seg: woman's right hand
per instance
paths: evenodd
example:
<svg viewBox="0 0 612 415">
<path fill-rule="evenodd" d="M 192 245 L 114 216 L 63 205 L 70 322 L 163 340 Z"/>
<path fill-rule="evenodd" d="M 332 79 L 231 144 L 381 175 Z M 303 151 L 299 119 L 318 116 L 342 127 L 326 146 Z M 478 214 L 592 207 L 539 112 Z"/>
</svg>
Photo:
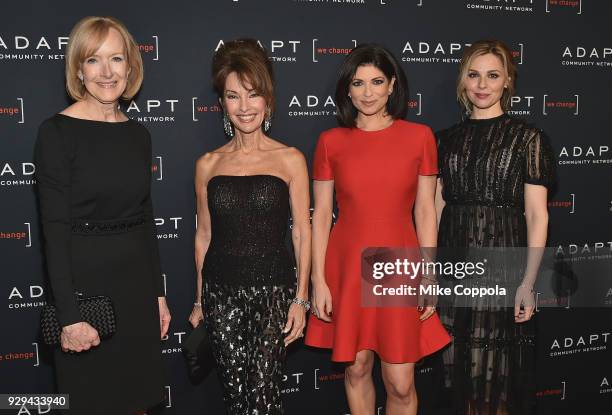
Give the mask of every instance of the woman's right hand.
<svg viewBox="0 0 612 415">
<path fill-rule="evenodd" d="M 88 350 L 92 347 L 98 346 L 100 343 L 100 339 L 97 330 L 88 323 L 86 322 L 79 322 L 63 327 L 62 329 L 60 338 L 62 351 L 80 352 Z"/>
<path fill-rule="evenodd" d="M 194 307 L 189 317 L 189 321 L 194 329 L 195 328 L 196 328 L 203 319 L 203 314 L 202 307 L 200 306 L 194 306 Z"/>
<path fill-rule="evenodd" d="M 322 320 L 327 322 L 331 322 L 332 310 L 332 299 L 330 291 L 328 286 L 324 280 L 313 283 L 312 288 L 312 311 L 316 317 Z"/>
</svg>

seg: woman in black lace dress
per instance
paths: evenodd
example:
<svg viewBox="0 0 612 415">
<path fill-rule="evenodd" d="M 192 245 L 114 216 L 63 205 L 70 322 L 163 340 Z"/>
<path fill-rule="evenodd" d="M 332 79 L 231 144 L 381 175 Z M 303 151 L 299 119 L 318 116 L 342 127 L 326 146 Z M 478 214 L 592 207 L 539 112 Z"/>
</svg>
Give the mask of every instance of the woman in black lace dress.
<svg viewBox="0 0 612 415">
<path fill-rule="evenodd" d="M 533 412 L 535 397 L 534 383 L 535 357 L 533 319 L 534 303 L 533 286 L 541 253 L 547 238 L 547 193 L 554 181 L 554 156 L 547 136 L 536 127 L 506 114 L 513 93 L 516 68 L 509 49 L 499 41 L 478 41 L 465 51 L 461 64 L 457 90 L 458 98 L 469 115 L 464 121 L 438 134 L 440 165 L 437 205 L 440 216 L 438 247 L 474 248 L 529 247 L 528 262 L 531 266 L 520 276 L 513 303 L 506 307 L 483 302 L 471 307 L 451 307 L 441 310 L 441 316 L 454 338 L 452 346 L 446 350 L 445 357 L 455 409 L 459 414 L 527 414 Z"/>
<path fill-rule="evenodd" d="M 196 300 L 190 319 L 194 327 L 202 319 L 211 338 L 219 377 L 224 390 L 224 400 L 227 413 L 236 415 L 257 414 L 283 414 L 280 390 L 286 346 L 301 337 L 305 324 L 305 313 L 308 309 L 308 284 L 310 260 L 309 184 L 305 158 L 296 148 L 286 146 L 267 136 L 274 104 L 271 64 L 264 51 L 255 40 L 246 39 L 226 43 L 217 51 L 213 60 L 213 82 L 224 110 L 224 130 L 231 139 L 227 144 L 203 156 L 197 161 L 195 183 L 197 198 L 198 225 L 195 243 L 196 268 L 198 272 Z M 295 255 L 295 262 L 284 245 L 290 210 L 292 218 L 292 238 Z M 294 264 L 297 263 L 297 285 Z"/>
</svg>

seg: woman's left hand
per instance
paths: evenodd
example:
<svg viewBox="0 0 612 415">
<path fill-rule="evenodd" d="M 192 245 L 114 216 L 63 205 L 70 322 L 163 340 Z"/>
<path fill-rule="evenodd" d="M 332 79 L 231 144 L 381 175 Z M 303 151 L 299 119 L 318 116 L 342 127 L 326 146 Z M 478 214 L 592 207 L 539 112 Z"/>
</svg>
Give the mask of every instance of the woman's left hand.
<svg viewBox="0 0 612 415">
<path fill-rule="evenodd" d="M 160 322 L 160 326 L 161 338 L 163 339 L 166 335 L 168 331 L 171 318 L 170 312 L 167 305 L 165 297 L 158 297 L 159 310 Z"/>
<path fill-rule="evenodd" d="M 516 290 L 515 301 L 514 315 L 516 323 L 520 323 L 528 321 L 532 316 L 534 312 L 535 308 L 535 302 L 534 295 L 532 287 L 528 286 L 519 285 Z M 523 307 L 521 310 L 521 306 Z"/>
<path fill-rule="evenodd" d="M 286 346 L 299 338 L 303 337 L 303 330 L 305 327 L 306 318 L 305 317 L 306 311 L 304 307 L 298 304 L 292 303 L 289 309 L 287 322 L 284 329 L 283 328 L 283 333 L 289 333 L 285 338 L 284 342 Z"/>
</svg>

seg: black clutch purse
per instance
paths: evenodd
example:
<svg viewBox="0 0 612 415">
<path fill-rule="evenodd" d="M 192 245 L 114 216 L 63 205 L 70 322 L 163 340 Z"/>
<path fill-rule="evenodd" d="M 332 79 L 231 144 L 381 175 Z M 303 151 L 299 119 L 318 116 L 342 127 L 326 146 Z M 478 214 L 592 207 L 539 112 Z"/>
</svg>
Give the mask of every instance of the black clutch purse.
<svg viewBox="0 0 612 415">
<path fill-rule="evenodd" d="M 215 366 L 215 362 L 212 350 L 212 346 L 209 338 L 203 323 L 201 322 L 189 335 L 186 340 L 182 349 L 187 365 L 188 375 L 192 383 L 197 384 L 207 377 Z"/>
<path fill-rule="evenodd" d="M 88 323 L 97 330 L 101 340 L 111 337 L 116 331 L 116 324 L 114 308 L 111 299 L 105 296 L 99 296 L 85 297 L 80 296 L 77 298 L 79 310 L 84 321 Z M 61 326 L 57 318 L 55 305 L 47 305 L 43 307 L 41 315 L 41 325 L 42 337 L 45 344 L 52 346 L 59 345 L 60 343 Z"/>
</svg>

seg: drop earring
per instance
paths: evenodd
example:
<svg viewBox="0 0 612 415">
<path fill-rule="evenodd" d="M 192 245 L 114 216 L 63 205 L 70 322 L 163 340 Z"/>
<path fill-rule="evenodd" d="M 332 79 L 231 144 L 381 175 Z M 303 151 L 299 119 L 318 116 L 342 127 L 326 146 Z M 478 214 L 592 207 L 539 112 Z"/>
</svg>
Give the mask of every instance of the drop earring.
<svg viewBox="0 0 612 415">
<path fill-rule="evenodd" d="M 234 136 L 235 132 L 234 133 L 234 128 L 229 119 L 226 112 L 224 112 L 223 119 L 223 124 L 225 135 L 231 138 Z"/>
<path fill-rule="evenodd" d="M 271 119 L 269 116 L 265 118 L 264 123 L 263 129 L 266 133 L 270 130 L 271 126 Z"/>
<path fill-rule="evenodd" d="M 269 108 L 266 109 L 266 114 L 263 125 L 263 129 L 264 133 L 266 133 L 270 130 L 271 126 L 271 112 Z"/>
</svg>

